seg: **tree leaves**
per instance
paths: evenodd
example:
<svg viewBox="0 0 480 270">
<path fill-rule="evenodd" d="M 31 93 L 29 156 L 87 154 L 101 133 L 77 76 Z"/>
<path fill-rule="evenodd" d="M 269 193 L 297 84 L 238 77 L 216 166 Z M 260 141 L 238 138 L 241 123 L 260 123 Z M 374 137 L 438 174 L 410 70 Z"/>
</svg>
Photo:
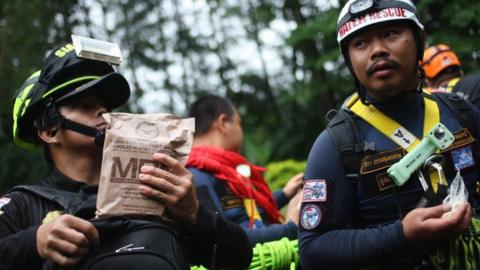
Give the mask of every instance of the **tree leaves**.
<svg viewBox="0 0 480 270">
<path fill-rule="evenodd" d="M 314 140 L 326 125 L 325 115 L 330 109 L 339 107 L 344 98 L 355 91 L 352 78 L 340 54 L 336 38 L 336 23 L 340 8 L 346 1 L 286 0 L 248 0 L 244 1 L 210 0 L 201 1 L 179 0 L 113 0 L 109 1 L 77 0 L 61 1 L 20 0 L 0 2 L 0 114 L 10 113 L 12 94 L 29 74 L 40 67 L 47 50 L 60 43 L 68 42 L 71 32 L 120 43 L 125 61 L 119 68 L 131 84 L 133 92 L 130 102 L 124 109 L 135 112 L 169 112 L 183 115 L 191 102 L 198 96 L 206 92 L 228 96 L 236 104 L 243 119 L 245 134 L 244 153 L 253 161 L 261 164 L 290 158 L 305 159 Z M 480 15 L 480 2 L 468 1 L 425 0 L 416 2 L 424 23 L 430 44 L 442 42 L 450 45 L 459 55 L 467 73 L 480 69 Z M 4 134 L 0 133 L 0 149 L 4 155 L 3 165 L 28 164 L 19 168 L 0 167 L 3 190 L 17 182 L 36 178 L 46 170 L 35 167 L 43 156 L 19 151 Z"/>
</svg>

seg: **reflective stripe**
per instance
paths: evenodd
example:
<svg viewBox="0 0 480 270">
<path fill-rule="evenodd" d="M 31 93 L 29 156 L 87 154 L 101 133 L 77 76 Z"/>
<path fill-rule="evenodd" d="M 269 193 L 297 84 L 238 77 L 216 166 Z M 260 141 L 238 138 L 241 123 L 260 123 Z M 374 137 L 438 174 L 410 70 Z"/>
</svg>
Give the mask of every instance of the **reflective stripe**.
<svg viewBox="0 0 480 270">
<path fill-rule="evenodd" d="M 76 78 L 72 80 L 66 82 L 50 90 L 44 94 L 42 95 L 42 99 L 46 97 L 60 89 L 65 87 L 71 84 L 86 80 L 90 80 L 88 81 L 94 80 L 100 78 L 100 76 L 81 76 L 83 77 Z"/>
<path fill-rule="evenodd" d="M 31 75 L 25 82 L 26 86 L 22 89 L 21 89 L 16 98 L 13 109 L 13 120 L 12 133 L 14 142 L 24 148 L 29 149 L 35 149 L 34 145 L 24 141 L 18 136 L 19 128 L 19 122 L 25 113 L 31 100 L 30 95 L 33 88 L 37 82 L 41 71 L 37 71 Z"/>
</svg>

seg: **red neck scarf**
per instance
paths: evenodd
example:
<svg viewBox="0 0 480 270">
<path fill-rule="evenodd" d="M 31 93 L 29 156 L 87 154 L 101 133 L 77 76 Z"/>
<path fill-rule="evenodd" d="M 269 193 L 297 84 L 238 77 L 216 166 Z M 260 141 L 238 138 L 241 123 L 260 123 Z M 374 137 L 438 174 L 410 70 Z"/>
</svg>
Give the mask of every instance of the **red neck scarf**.
<svg viewBox="0 0 480 270">
<path fill-rule="evenodd" d="M 217 178 L 226 181 L 230 189 L 237 195 L 243 199 L 248 198 L 253 198 L 259 206 L 265 210 L 270 223 L 279 223 L 281 215 L 270 190 L 261 173 L 267 170 L 265 168 L 254 165 L 247 161 L 247 159 L 240 154 L 220 148 L 208 146 L 193 147 L 186 164 L 187 167 L 192 167 L 212 173 Z M 251 172 L 251 177 L 247 178 L 239 174 L 236 170 L 237 166 L 242 164 L 250 166 Z"/>
</svg>

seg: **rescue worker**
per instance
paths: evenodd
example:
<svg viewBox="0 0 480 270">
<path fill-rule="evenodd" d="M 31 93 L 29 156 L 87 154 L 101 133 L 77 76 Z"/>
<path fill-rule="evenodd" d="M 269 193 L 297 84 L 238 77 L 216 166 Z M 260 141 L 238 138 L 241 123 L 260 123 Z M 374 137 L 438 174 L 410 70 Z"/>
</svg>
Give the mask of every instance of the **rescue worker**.
<svg viewBox="0 0 480 270">
<path fill-rule="evenodd" d="M 243 132 L 239 115 L 231 101 L 226 98 L 214 95 L 206 95 L 197 99 L 191 106 L 189 112 L 189 117 L 194 117 L 196 128 L 192 151 L 187 162 L 187 167 L 194 176 L 199 199 L 222 216 L 242 226 L 246 231 L 252 247 L 257 243 L 273 241 L 286 237 L 290 239 L 297 239 L 298 208 L 292 205 L 299 201 L 294 199 L 286 214 L 286 223 L 282 224 L 283 218 L 279 211 L 299 191 L 303 174 L 298 174 L 291 179 L 282 190 L 272 193 L 262 175 L 267 169 L 252 164 L 239 153 L 243 142 Z"/>
<path fill-rule="evenodd" d="M 463 77 L 463 72 L 460 61 L 454 51 L 446 45 L 442 44 L 438 44 L 428 48 L 424 52 L 423 59 L 421 64 L 423 69 L 425 72 L 425 82 L 427 87 L 433 91 L 442 91 L 451 92 L 456 83 Z"/>
<path fill-rule="evenodd" d="M 440 263 L 434 260 L 431 252 L 435 250 L 469 228 L 472 218 L 472 207 L 478 212 L 480 205 L 474 188 L 479 177 L 478 132 L 480 111 L 454 95 L 439 94 L 432 96 L 422 93 L 422 77 L 419 64 L 424 50 L 425 34 L 414 3 L 408 0 L 349 0 L 341 10 L 337 25 L 337 40 L 346 63 L 355 80 L 357 94 L 349 99 L 316 140 L 309 154 L 303 187 L 299 227 L 299 249 L 300 261 L 303 269 L 435 269 Z M 399 186 L 388 176 L 387 169 L 398 161 L 409 151 L 440 121 L 455 135 L 455 142 L 438 157 L 437 171 L 431 171 L 429 163 L 422 169 L 423 181 L 414 173 L 404 185 Z M 441 217 L 452 208 L 442 203 L 447 187 L 441 176 L 450 183 L 456 175 L 457 167 L 468 190 L 468 204 L 463 203 L 448 217 Z M 473 127 L 467 130 L 455 112 L 456 104 L 467 105 Z M 447 268 L 449 262 L 460 260 L 465 264 L 472 258 L 457 253 L 451 256 L 441 256 L 443 265 L 436 269 Z M 466 269 L 458 265 L 456 269 Z M 422 202 L 428 202 L 427 208 Z"/>
<path fill-rule="evenodd" d="M 422 62 L 422 66 L 425 72 L 425 80 L 427 87 L 427 91 L 434 91 L 453 92 L 468 100 L 478 108 L 480 108 L 480 74 L 472 74 L 465 76 L 462 67 L 461 63 L 454 51 L 446 45 L 442 44 L 438 44 L 428 48 L 425 50 Z"/>
<path fill-rule="evenodd" d="M 73 44 L 67 44 L 52 51 L 46 59 L 43 68 L 31 76 L 16 94 L 13 115 L 14 120 L 13 133 L 15 143 L 25 148 L 42 146 L 47 160 L 53 168 L 52 173 L 33 186 L 17 187 L 0 198 L 0 269 L 43 269 L 63 267 L 70 269 L 110 269 L 189 269 L 189 262 L 209 267 L 244 268 L 250 264 L 252 252 L 245 234 L 239 226 L 225 220 L 198 203 L 192 176 L 178 161 L 164 154 L 157 153 L 151 158 L 164 165 L 165 170 L 146 165 L 140 168 L 139 176 L 141 194 L 165 204 L 172 226 L 161 220 L 146 217 L 141 220 L 122 218 L 99 220 L 93 219 L 102 158 L 103 131 L 107 127 L 102 114 L 119 107 L 126 102 L 130 94 L 129 84 L 123 76 L 115 71 L 110 63 L 81 58 L 76 55 Z"/>
</svg>

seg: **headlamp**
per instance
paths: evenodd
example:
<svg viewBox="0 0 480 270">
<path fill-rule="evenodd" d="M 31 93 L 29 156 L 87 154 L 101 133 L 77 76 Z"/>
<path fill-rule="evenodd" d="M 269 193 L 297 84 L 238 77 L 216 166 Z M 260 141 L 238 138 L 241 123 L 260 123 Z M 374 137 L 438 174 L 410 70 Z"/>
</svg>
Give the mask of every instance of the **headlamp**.
<svg viewBox="0 0 480 270">
<path fill-rule="evenodd" d="M 357 0 L 350 5 L 349 10 L 350 15 L 354 16 L 354 15 L 362 13 L 366 13 L 365 12 L 373 7 L 374 7 L 374 1 L 372 0 Z"/>
<path fill-rule="evenodd" d="M 104 41 L 81 36 L 77 35 L 71 35 L 72 41 L 75 47 L 75 51 L 77 56 L 81 58 L 89 59 L 108 63 L 118 65 L 122 62 L 122 57 L 120 49 L 118 45 L 114 43 Z"/>
</svg>

